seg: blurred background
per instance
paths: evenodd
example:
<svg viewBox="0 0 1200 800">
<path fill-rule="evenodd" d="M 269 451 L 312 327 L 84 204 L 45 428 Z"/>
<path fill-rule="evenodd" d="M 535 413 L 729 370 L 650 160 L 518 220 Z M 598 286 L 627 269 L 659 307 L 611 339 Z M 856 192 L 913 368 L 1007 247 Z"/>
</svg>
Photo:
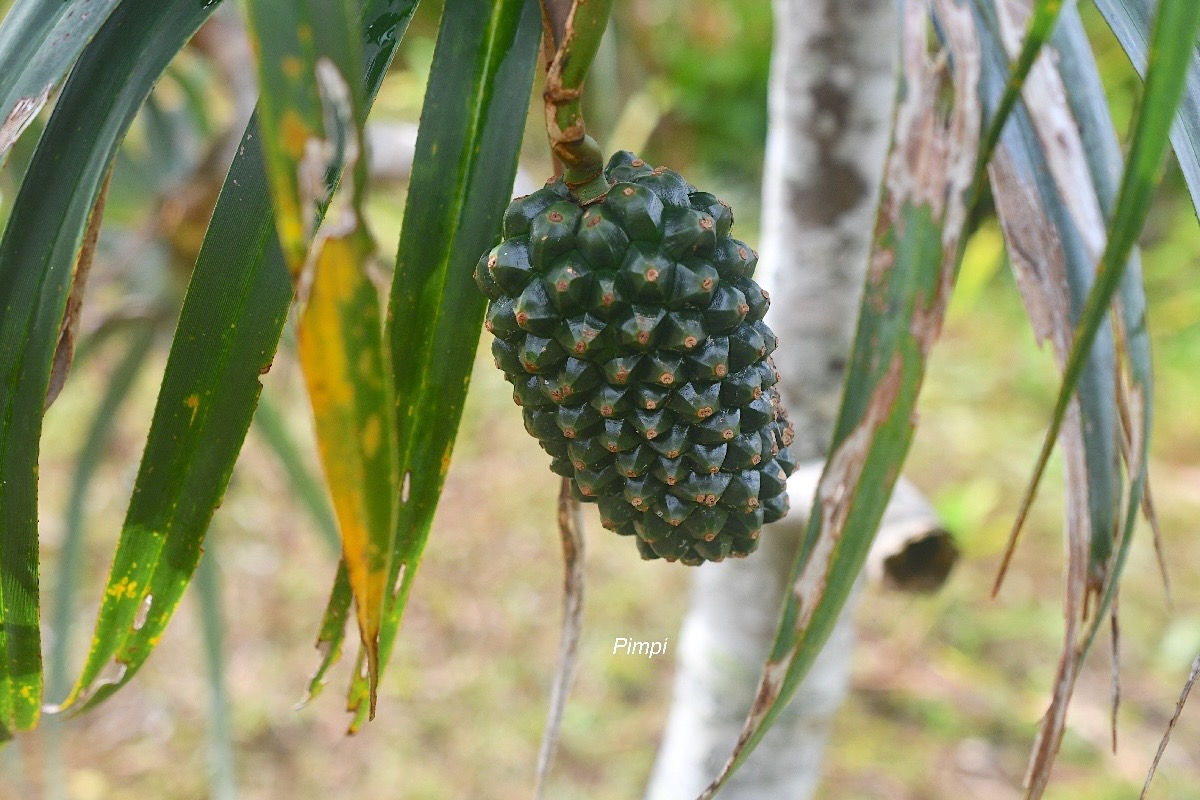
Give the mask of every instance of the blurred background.
<svg viewBox="0 0 1200 800">
<path fill-rule="evenodd" d="M 316 469 L 303 383 L 286 344 L 264 382 L 268 417 L 253 429 L 212 527 L 201 572 L 154 657 L 131 684 L 94 712 L 42 728 L 0 751 L 0 798 L 278 798 L 291 797 L 508 798 L 529 796 L 558 643 L 561 571 L 554 505 L 558 484 L 511 402 L 509 390 L 482 349 L 441 508 L 380 698 L 378 718 L 348 738 L 342 698 L 351 667 L 338 665 L 323 696 L 296 710 L 318 658 L 313 643 L 336 564 L 335 545 L 294 471 Z M 860 637 L 850 697 L 833 730 L 820 797 L 887 799 L 1016 798 L 1034 733 L 1046 704 L 1062 634 L 1062 553 L 1057 464 L 1035 508 L 1002 593 L 993 601 L 988 591 L 1058 388 L 1052 358 L 1032 340 L 994 223 L 984 219 L 972 242 L 924 391 L 908 475 L 933 501 L 958 540 L 963 557 L 942 592 L 922 598 L 869 588 L 858 609 Z M 84 654 L 142 448 L 182 292 L 229 157 L 228 131 L 240 131 L 249 74 L 233 14 L 207 27 L 160 82 L 119 157 L 83 319 L 88 337 L 65 389 L 47 416 L 40 473 L 44 597 L 59 699 Z M 1118 752 L 1109 752 L 1109 663 L 1099 647 L 1082 675 L 1048 798 L 1135 797 L 1200 643 L 1200 536 L 1200 420 L 1195 401 L 1200 370 L 1200 229 L 1173 165 L 1144 235 L 1144 265 L 1158 378 L 1151 480 L 1165 535 L 1173 608 L 1166 598 L 1147 528 L 1139 529 L 1121 595 L 1121 696 Z M 607 150 L 634 148 L 650 163 L 667 165 L 735 206 L 737 236 L 756 243 L 771 34 L 770 3 L 727 0 L 619 3 L 589 86 L 589 124 Z M 611 655 L 614 637 L 674 640 L 690 587 L 685 567 L 640 561 L 630 544 L 604 531 L 588 510 L 588 608 L 578 673 L 549 795 L 564 798 L 638 798 L 648 776 L 669 701 L 673 659 Z M 403 214 L 405 165 L 434 47 L 439 3 L 426 0 L 406 37 L 373 113 L 376 179 L 369 220 L 385 254 L 394 249 Z M 1185 709 L 1150 796 L 1200 799 L 1200 708 Z M 1084 2 L 1118 127 L 1124 129 L 1139 83 L 1120 48 Z M 539 104 L 531 104 L 520 179 L 535 187 L 550 173 Z M 138 336 L 148 343 L 146 362 L 111 420 L 103 401 Z M 34 139 L 26 135 L 0 178 L 0 220 L 5 216 Z M 76 578 L 57 584 L 74 535 L 83 536 Z M 290 468 L 278 455 L 289 441 L 298 449 Z M 81 494 L 78 464 L 95 475 Z"/>
</svg>

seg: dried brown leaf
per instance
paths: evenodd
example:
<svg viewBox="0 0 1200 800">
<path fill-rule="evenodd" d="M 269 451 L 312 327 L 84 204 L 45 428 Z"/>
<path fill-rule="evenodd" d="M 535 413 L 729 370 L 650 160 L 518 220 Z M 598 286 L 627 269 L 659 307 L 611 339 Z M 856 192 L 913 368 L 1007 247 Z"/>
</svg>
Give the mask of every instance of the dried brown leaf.
<svg viewBox="0 0 1200 800">
<path fill-rule="evenodd" d="M 0 126 L 0 164 L 3 164 L 5 155 L 47 102 L 54 83 L 50 83 L 46 85 L 39 94 L 20 98 L 14 105 L 11 111 Z"/>
<path fill-rule="evenodd" d="M 89 217 L 83 240 L 77 257 L 65 313 L 52 363 L 49 386 L 44 408 L 49 408 L 61 391 L 66 381 L 74 355 L 78 332 L 83 300 L 89 275 L 94 259 L 106 201 L 112 175 L 111 165 L 101 186 Z"/>
<path fill-rule="evenodd" d="M 1171 734 L 1181 715 L 1184 706 L 1192 688 L 1200 674 L 1200 654 L 1193 663 L 1188 677 L 1182 690 L 1173 715 L 1169 723 L 1157 750 L 1146 778 L 1139 800 L 1145 800 L 1152 780 L 1170 739 Z"/>
</svg>

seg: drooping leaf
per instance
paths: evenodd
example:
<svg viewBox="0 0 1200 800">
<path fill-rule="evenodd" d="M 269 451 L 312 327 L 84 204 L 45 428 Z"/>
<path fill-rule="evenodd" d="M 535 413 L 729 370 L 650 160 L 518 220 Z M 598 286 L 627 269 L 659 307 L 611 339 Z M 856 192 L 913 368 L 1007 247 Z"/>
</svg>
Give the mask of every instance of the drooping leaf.
<svg viewBox="0 0 1200 800">
<path fill-rule="evenodd" d="M 319 240 L 311 290 L 299 323 L 299 351 L 314 414 L 319 450 L 338 519 L 348 577 L 354 595 L 361 640 L 366 651 L 371 681 L 377 678 L 379 632 L 387 583 L 389 550 L 396 498 L 395 457 L 391 395 L 384 358 L 379 294 L 364 269 L 373 247 L 360 227 L 358 236 Z"/>
<path fill-rule="evenodd" d="M 100 609 L 88 659 L 63 707 L 95 705 L 128 681 L 149 655 L 174 611 L 198 562 L 203 536 L 225 490 L 261 390 L 260 375 L 269 368 L 291 297 L 291 283 L 281 261 L 263 178 L 259 140 L 252 121 L 224 187 L 193 274 L 172 345 L 146 447 Z M 110 663 L 116 674 L 98 680 Z"/>
<path fill-rule="evenodd" d="M 344 76 L 362 62 L 358 40 L 352 32 L 355 4 L 346 0 L 332 3 L 254 0 L 248 5 L 260 76 L 262 120 L 278 230 L 290 271 L 300 287 L 298 349 L 313 411 L 320 454 L 336 512 L 362 642 L 367 655 L 373 710 L 378 662 L 378 647 L 397 492 L 391 385 L 387 377 L 378 291 L 367 272 L 375 250 L 362 216 L 364 169 L 361 91 L 351 89 Z M 323 178 L 341 174 L 345 167 L 350 171 L 350 185 L 341 188 L 323 228 L 316 234 L 313 222 L 329 203 L 333 186 Z"/>
<path fill-rule="evenodd" d="M 1194 205 L 1200 215 L 1200 53 L 1193 52 L 1188 68 L 1183 101 L 1179 104 L 1176 120 L 1171 132 L 1171 142 Z M 1156 3 L 1151 0 L 1096 0 L 1095 4 L 1140 75 L 1146 76 L 1152 22 Z"/>
<path fill-rule="evenodd" d="M 18 194 L 0 245 L 0 383 L 7 388 L 0 396 L 0 538 L 0 611 L 4 623 L 0 638 L 0 720 L 19 731 L 35 724 L 40 710 L 42 685 L 38 601 L 37 468 L 40 435 L 53 355 L 57 343 L 80 244 L 104 174 L 126 130 L 157 78 L 215 6 L 177 1 L 128 0 L 109 17 L 83 53 L 63 89 Z"/>
<path fill-rule="evenodd" d="M 223 494 L 245 436 L 261 386 L 258 378 L 269 366 L 294 292 L 275 233 L 265 166 L 256 124 L 252 119 L 227 178 L 195 268 L 173 344 L 142 464 L 98 619 L 88 660 L 65 706 L 83 709 L 101 701 L 130 679 L 152 651 L 193 574 L 208 523 Z M 368 100 L 373 98 L 415 7 L 415 0 L 370 0 L 360 17 Z M 117 673 L 103 685 L 93 685 L 110 662 Z M 152 601 L 140 627 L 133 624 L 148 595 Z"/>
<path fill-rule="evenodd" d="M 1092 283 L 1105 239 L 1104 212 L 1113 198 L 1110 182 L 1096 180 L 1088 145 L 1095 147 L 1096 126 L 1106 124 L 1115 146 L 1111 120 L 1100 89 L 1098 108 L 1090 109 L 1086 123 L 1075 118 L 1080 104 L 1069 99 L 1070 94 L 1098 84 L 1095 63 L 1086 44 L 1076 10 L 1065 9 L 1051 53 L 1044 55 L 1025 82 L 1023 106 L 1016 110 L 989 168 L 993 194 L 1017 281 L 1037 338 L 1051 342 L 1060 369 L 1066 365 L 1076 324 Z M 1080 390 L 1068 410 L 1062 439 L 1066 482 L 1066 570 L 1063 641 L 1049 707 L 1042 718 L 1025 781 L 1027 796 L 1036 799 L 1045 791 L 1065 727 L 1067 710 L 1083 658 L 1078 645 L 1087 610 L 1087 594 L 1102 587 L 1123 510 L 1121 394 L 1118 390 L 1118 352 L 1140 353 L 1145 341 L 1131 341 L 1121 326 L 1105 326 L 1100 332 L 1081 374 Z M 1005 51 L 1014 53 L 1012 3 L 976 2 L 984 38 L 985 84 L 999 84 L 1008 70 Z M 1011 540 L 1000 573 L 1002 578 L 1015 538 Z M 1069 64 L 1070 74 L 1060 74 L 1053 66 Z M 1079 40 L 1074 49 L 1064 50 L 1076 36 Z M 1120 169 L 1120 154 L 1117 148 L 1115 168 Z"/>
<path fill-rule="evenodd" d="M 1158 7 L 1144 93 L 1136 119 L 1128 159 L 1109 223 L 1106 244 L 1097 269 L 1097 277 L 1080 315 L 1051 422 L 1022 505 L 1021 518 L 1031 504 L 1097 334 L 1106 319 L 1108 309 L 1118 291 L 1162 173 L 1169 137 L 1200 27 L 1200 5 L 1186 0 L 1162 0 Z M 1143 440 L 1130 448 L 1130 472 L 1136 476 L 1127 508 L 1122 547 L 1126 546 L 1133 523 L 1140 512 L 1144 479 Z M 1096 618 L 1103 619 L 1116 593 L 1117 580 L 1106 579 Z M 1133 406 L 1147 415 L 1149 398 L 1141 395 L 1147 385 L 1140 382 L 1130 389 Z M 1127 550 L 1121 549 L 1111 571 L 1119 576 Z M 1144 317 L 1133 319 L 1132 333 L 1139 333 L 1144 326 Z"/>
<path fill-rule="evenodd" d="M 339 174 L 348 131 L 326 130 L 326 104 L 318 78 L 318 62 L 339 72 L 348 87 L 345 76 L 355 74 L 363 60 L 354 24 L 357 3 L 346 0 L 319 2 L 312 0 L 251 0 L 246 5 L 249 32 L 256 51 L 260 89 L 259 118 L 264 141 L 278 231 L 290 272 L 298 277 L 306 261 L 320 215 L 336 184 L 326 179 Z M 353 89 L 350 99 L 352 121 L 361 114 L 360 89 Z"/>
<path fill-rule="evenodd" d="M 379 649 L 383 663 L 394 642 L 448 468 L 483 318 L 485 301 L 473 282 L 472 271 L 480 255 L 497 241 L 502 211 L 510 198 L 541 32 L 536 0 L 467 0 L 443 14 L 417 144 L 407 204 L 387 316 L 387 330 L 396 395 L 396 417 L 401 491 Z M 367 681 L 357 671 L 349 694 L 355 729 L 366 716 Z"/>
<path fill-rule="evenodd" d="M 114 422 L 152 350 L 156 329 L 149 324 L 131 334 L 124 354 L 112 370 L 75 463 L 64 521 L 64 533 L 60 550 L 51 615 L 51 626 L 54 636 L 46 669 L 47 692 L 52 700 L 60 699 L 70 688 L 68 673 L 69 646 L 76 617 L 75 599 L 84 548 L 85 510 L 88 493 L 114 428 Z"/>
<path fill-rule="evenodd" d="M 1123 507 L 1126 513 L 1117 536 L 1116 552 L 1106 571 L 1105 597 L 1101 598 L 1101 606 L 1111 608 L 1131 545 L 1136 513 L 1128 513 L 1138 506 L 1136 498 L 1148 498 L 1149 433 L 1151 429 L 1154 392 L 1151 346 L 1147 323 L 1147 304 L 1137 246 L 1131 249 L 1120 283 L 1116 307 L 1120 322 L 1117 331 L 1121 338 L 1122 365 L 1128 376 L 1127 387 L 1117 393 L 1123 398 L 1124 451 L 1129 484 Z M 1069 90 L 1068 97 L 1083 138 L 1091 176 L 1105 217 L 1111 217 L 1119 190 L 1118 181 L 1123 171 L 1123 155 L 1088 41 L 1077 13 L 1071 10 L 1056 38 L 1056 46 L 1062 53 L 1058 67 Z M 1095 614 L 1080 649 L 1083 656 L 1089 651 L 1104 622 L 1104 613 Z"/>
<path fill-rule="evenodd" d="M 1024 88 L 1024 104 L 1008 123 L 1002 143 L 1002 156 L 991 162 L 993 190 L 1014 271 L 1037 339 L 1051 342 L 1060 368 L 1065 364 L 1075 323 L 1094 278 L 1094 267 L 1104 242 L 1104 218 L 1096 190 L 1092 187 L 1083 142 L 1066 99 L 1066 90 L 1048 52 L 1039 60 Z M 1111 330 L 1104 330 L 1085 367 L 1085 391 L 1080 393 L 1071 434 L 1072 446 L 1066 460 L 1068 484 L 1079 491 L 1069 490 L 1069 536 L 1077 535 L 1085 550 L 1089 543 L 1101 563 L 1112 544 L 1120 509 L 1119 443 L 1114 341 Z M 985 83 L 998 84 L 1010 71 L 1006 51 L 1014 52 L 1012 3 L 975 3 L 984 40 Z M 1011 540 L 996 586 L 1003 576 L 1015 540 Z"/>
<path fill-rule="evenodd" d="M 18 0 L 0 22 L 0 75 L 0 166 L 4 163 L 7 152 L 48 100 L 51 92 L 58 84 L 120 0 Z"/>
<path fill-rule="evenodd" d="M 348 571 L 344 560 L 340 560 L 315 645 L 322 656 L 320 663 L 309 681 L 305 695 L 298 705 L 302 707 L 317 697 L 324 688 L 326 675 L 331 667 L 340 660 L 344 645 L 346 628 L 352 597 Z"/>
</svg>

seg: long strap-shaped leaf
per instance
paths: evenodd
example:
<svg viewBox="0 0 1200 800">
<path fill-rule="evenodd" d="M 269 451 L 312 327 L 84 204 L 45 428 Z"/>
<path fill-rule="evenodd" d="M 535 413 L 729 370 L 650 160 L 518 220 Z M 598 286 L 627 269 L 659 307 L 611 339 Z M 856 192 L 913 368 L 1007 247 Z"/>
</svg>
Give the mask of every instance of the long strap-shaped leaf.
<svg viewBox="0 0 1200 800">
<path fill-rule="evenodd" d="M 1002 160 L 990 164 L 998 210 L 1015 274 L 1037 338 L 1052 343 L 1060 369 L 1067 359 L 1074 327 L 1094 278 L 1095 264 L 1104 242 L 1104 221 L 1096 191 L 1091 188 L 1084 148 L 1060 79 L 1047 55 L 1027 83 L 1025 103 L 1013 114 L 1003 134 Z M 1096 554 L 1093 583 L 1098 584 L 1114 539 L 1120 510 L 1119 430 L 1115 383 L 1116 351 L 1111 330 L 1105 330 L 1089 356 L 1071 435 L 1075 445 L 1066 460 L 1067 481 L 1078 489 L 1078 503 L 1068 503 L 1071 534 Z M 1010 72 L 1005 41 L 1014 35 L 1016 11 L 1024 2 L 986 0 L 974 3 L 983 44 L 986 109 L 991 113 L 993 90 Z M 1016 540 L 1010 540 L 997 581 L 998 589 Z"/>
<path fill-rule="evenodd" d="M 1022 518 L 1032 502 L 1091 349 L 1124 276 L 1131 253 L 1149 210 L 1151 197 L 1160 180 L 1172 125 L 1182 94 L 1200 26 L 1200 4 L 1190 0 L 1161 0 L 1155 24 L 1144 93 L 1136 120 L 1128 160 L 1109 225 L 1107 243 L 1098 267 L 1097 277 L 1080 317 L 1051 421 L 1018 517 Z M 1135 483 L 1135 491 L 1126 510 L 1125 532 L 1130 531 L 1140 509 L 1144 474 Z M 1115 596 L 1117 580 L 1108 580 L 1096 616 L 1103 619 Z M 1140 396 L 1144 387 L 1134 386 L 1134 402 L 1142 409 L 1150 398 Z M 1145 442 L 1139 442 L 1135 451 L 1140 462 L 1130 467 L 1132 472 L 1144 472 L 1140 454 Z M 1145 321 L 1138 318 L 1134 331 L 1140 331 Z"/>
<path fill-rule="evenodd" d="M 162 71 L 216 6 L 181 0 L 129 0 L 112 14 L 84 53 L 63 90 L 27 172 L 0 245 L 0 476 L 0 615 L 4 625 L 0 640 L 0 720 L 19 730 L 35 725 L 41 703 L 42 682 L 38 606 L 37 470 L 40 433 L 54 347 L 57 342 L 82 235 L 106 169 L 135 114 Z"/>
<path fill-rule="evenodd" d="M 375 249 L 363 219 L 365 170 L 361 90 L 352 89 L 343 76 L 362 63 L 357 37 L 352 31 L 355 3 L 299 0 L 252 0 L 248 5 L 262 91 L 260 105 L 278 232 L 292 274 L 301 290 L 297 338 L 300 362 L 308 389 L 324 472 L 337 515 L 343 554 L 355 600 L 360 639 L 366 651 L 374 705 L 379 636 L 398 490 L 396 467 L 392 388 L 386 369 L 379 293 L 368 273 Z M 313 222 L 333 187 L 319 184 L 321 175 L 337 175 L 340 166 L 353 167 L 314 240 Z"/>
<path fill-rule="evenodd" d="M 278 231 L 289 268 L 297 277 L 306 260 L 315 233 L 314 225 L 333 188 L 322 179 L 334 175 L 346 143 L 337 137 L 351 133 L 326 129 L 328 97 L 323 95 L 316 67 L 321 60 L 345 77 L 361 63 L 360 46 L 352 28 L 357 4 L 349 0 L 251 0 L 246 4 L 248 28 L 257 57 L 260 90 L 259 117 L 264 140 Z M 361 88 L 349 89 L 349 80 L 343 77 L 350 95 L 347 99 L 355 116 L 361 114 Z"/>
<path fill-rule="evenodd" d="M 114 430 L 114 424 L 151 352 L 157 332 L 154 325 L 146 324 L 130 336 L 126 351 L 108 376 L 108 384 L 98 405 L 83 445 L 78 454 L 65 513 L 64 531 L 53 594 L 51 623 L 54 636 L 46 669 L 47 694 L 51 697 L 60 697 L 69 690 L 68 660 L 73 627 L 77 620 L 76 595 L 84 553 L 85 510 L 91 483 L 101 464 L 105 450 Z"/>
<path fill-rule="evenodd" d="M 497 238 L 502 211 L 510 198 L 540 39 L 540 15 L 537 0 L 467 0 L 449 6 L 443 16 L 425 100 L 387 318 L 395 390 L 401 490 L 380 645 L 381 664 L 390 652 L 418 566 L 447 471 L 464 402 L 485 305 L 470 275 L 479 257 Z M 349 694 L 355 728 L 366 716 L 367 680 L 357 671 Z"/>
<path fill-rule="evenodd" d="M 98 703 L 130 679 L 149 654 L 178 603 L 199 558 L 201 542 L 215 508 L 219 504 L 250 421 L 260 388 L 259 374 L 269 368 L 291 297 L 291 286 L 280 257 L 265 186 L 255 184 L 262 179 L 262 156 L 257 133 L 247 132 L 225 184 L 197 262 L 172 345 L 146 447 L 97 620 L 92 645 L 80 676 L 63 706 L 68 708 L 86 698 L 86 707 Z M 99 675 L 112 662 L 115 673 L 98 682 Z"/>
<path fill-rule="evenodd" d="M 1192 52 L 1183 101 L 1179 104 L 1176 121 L 1171 133 L 1171 141 L 1191 197 L 1200 215 L 1200 53 Z M 1156 3 L 1151 0 L 1095 0 L 1095 4 L 1128 56 L 1135 69 L 1144 77 L 1147 71 L 1149 42 Z"/>
<path fill-rule="evenodd" d="M 0 25 L 0 63 L 6 67 L 0 74 L 0 165 L 4 162 L 8 150 L 47 101 L 51 92 L 75 62 L 80 53 L 121 0 L 17 0 Z"/>
<path fill-rule="evenodd" d="M 1128 403 L 1128 467 L 1130 484 L 1115 556 L 1109 565 L 1102 607 L 1110 608 L 1132 543 L 1132 533 L 1138 502 L 1145 492 L 1148 480 L 1149 447 L 1154 393 L 1153 368 L 1140 256 L 1134 246 L 1121 279 L 1117 304 L 1124 341 L 1124 354 L 1130 385 L 1125 393 Z M 1110 217 L 1119 192 L 1118 179 L 1123 171 L 1123 156 L 1105 94 L 1083 25 L 1076 12 L 1064 16 L 1064 24 L 1056 34 L 1055 45 L 1062 54 L 1058 66 L 1070 91 L 1068 97 L 1083 138 L 1091 176 L 1104 214 Z M 1081 657 L 1086 654 L 1105 622 L 1104 613 L 1096 613 L 1080 647 Z M 1180 114 L 1186 113 L 1181 104 Z"/>
<path fill-rule="evenodd" d="M 129 681 L 154 648 L 194 572 L 207 525 L 224 492 L 247 431 L 261 386 L 259 376 L 270 366 L 293 293 L 275 232 L 264 161 L 255 120 L 251 121 L 222 190 L 191 281 L 170 354 L 146 448 L 85 666 L 64 707 L 89 708 Z M 415 8 L 415 0 L 370 0 L 360 16 L 368 98 L 373 98 Z M 96 682 L 109 663 L 115 664 L 116 675 L 106 683 Z"/>
<path fill-rule="evenodd" d="M 1017 280 L 1038 337 L 1051 340 L 1060 369 L 1068 358 L 1075 326 L 1095 276 L 1095 266 L 1105 245 L 1105 218 L 1116 192 L 1114 175 L 1120 172 L 1121 156 L 1094 60 L 1075 8 L 1066 9 L 1052 43 L 1058 54 L 1048 54 L 1027 83 L 1025 101 L 1004 133 L 1000 151 L 991 164 L 992 188 Z M 1120 578 L 1110 562 L 1128 500 L 1121 489 L 1122 416 L 1130 418 L 1128 438 L 1144 444 L 1149 418 L 1149 346 L 1143 324 L 1103 326 L 1082 371 L 1075 409 L 1069 410 L 1063 433 L 1064 471 L 1067 479 L 1064 638 L 1050 703 L 1031 754 L 1026 784 L 1028 798 L 1042 796 L 1061 740 L 1082 657 L 1079 640 L 1085 620 L 1087 595 Z M 1013 0 L 986 0 L 975 4 L 983 19 L 985 78 L 998 83 L 1009 70 L 996 11 L 1012 20 Z M 1131 384 L 1146 401 L 1144 409 L 1124 415 L 1117 377 L 1123 363 L 1130 365 Z M 1145 457 L 1125 446 L 1131 474 L 1130 497 L 1139 497 L 1145 478 Z M 1126 272 L 1121 290 L 1133 308 L 1144 310 L 1145 300 L 1136 272 Z"/>
</svg>

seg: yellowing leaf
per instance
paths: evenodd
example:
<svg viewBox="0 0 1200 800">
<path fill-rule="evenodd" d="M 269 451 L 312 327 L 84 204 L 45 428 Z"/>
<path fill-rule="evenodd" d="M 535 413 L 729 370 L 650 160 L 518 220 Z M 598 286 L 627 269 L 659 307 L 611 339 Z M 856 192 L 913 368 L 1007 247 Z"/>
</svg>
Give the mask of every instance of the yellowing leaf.
<svg viewBox="0 0 1200 800">
<path fill-rule="evenodd" d="M 389 567 L 388 562 L 397 485 L 389 386 L 385 371 L 379 296 L 364 267 L 372 251 L 370 240 L 360 227 L 347 237 L 331 237 L 317 241 L 310 293 L 299 324 L 299 353 L 311 400 L 320 455 L 337 518 L 360 632 L 366 650 L 373 698 L 378 665 L 378 642 Z"/>
</svg>

